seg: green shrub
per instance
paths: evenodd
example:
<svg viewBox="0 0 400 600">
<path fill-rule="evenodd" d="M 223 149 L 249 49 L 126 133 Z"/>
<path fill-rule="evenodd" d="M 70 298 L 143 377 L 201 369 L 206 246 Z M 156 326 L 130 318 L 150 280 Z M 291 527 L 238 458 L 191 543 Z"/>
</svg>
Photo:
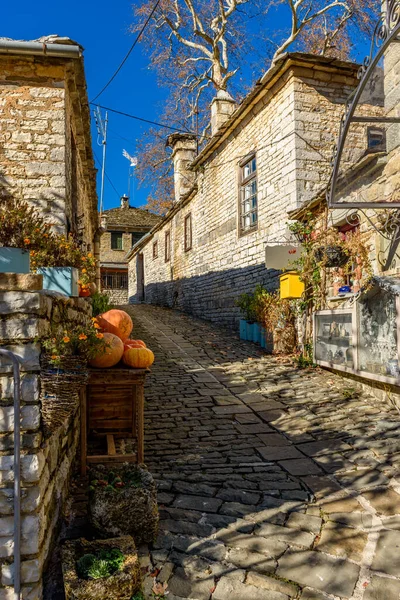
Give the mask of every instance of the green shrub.
<svg viewBox="0 0 400 600">
<path fill-rule="evenodd" d="M 96 292 L 91 296 L 92 310 L 93 317 L 95 317 L 106 312 L 112 308 L 112 303 L 111 305 L 109 297 L 107 294 L 100 292 Z"/>
<path fill-rule="evenodd" d="M 83 579 L 96 579 L 109 577 L 121 569 L 124 562 L 125 558 L 121 551 L 115 548 L 110 550 L 101 550 L 96 555 L 92 554 L 88 554 L 84 555 L 77 561 L 76 568 L 78 576 Z"/>
</svg>

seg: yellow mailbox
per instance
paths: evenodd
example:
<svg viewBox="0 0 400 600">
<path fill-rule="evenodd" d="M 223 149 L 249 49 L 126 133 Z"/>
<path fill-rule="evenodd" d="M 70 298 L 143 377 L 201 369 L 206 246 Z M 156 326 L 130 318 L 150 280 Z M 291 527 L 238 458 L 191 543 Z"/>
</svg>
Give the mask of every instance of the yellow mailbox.
<svg viewBox="0 0 400 600">
<path fill-rule="evenodd" d="M 304 283 L 300 279 L 300 277 L 298 273 L 294 271 L 288 271 L 280 276 L 280 299 L 296 299 L 301 298 L 304 291 Z"/>
</svg>

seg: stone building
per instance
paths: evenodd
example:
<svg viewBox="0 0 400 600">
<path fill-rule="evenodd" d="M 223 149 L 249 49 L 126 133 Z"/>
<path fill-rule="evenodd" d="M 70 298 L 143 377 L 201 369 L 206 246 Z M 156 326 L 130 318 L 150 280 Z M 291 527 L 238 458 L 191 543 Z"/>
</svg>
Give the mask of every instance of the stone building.
<svg viewBox="0 0 400 600">
<path fill-rule="evenodd" d="M 253 290 L 257 282 L 273 288 L 276 284 L 278 272 L 265 266 L 265 244 L 282 241 L 287 234 L 288 211 L 293 210 L 312 198 L 327 183 L 331 170 L 331 157 L 346 99 L 357 84 L 358 65 L 333 59 L 291 52 L 280 59 L 261 79 L 237 108 L 229 96 L 221 93 L 213 100 L 211 114 L 212 138 L 196 157 L 196 139 L 189 134 L 173 134 L 169 139 L 175 171 L 175 204 L 166 216 L 129 254 L 129 293 L 131 302 L 142 301 L 176 307 L 198 316 L 230 325 L 234 324 L 240 314 L 234 303 L 241 293 Z"/>
<path fill-rule="evenodd" d="M 98 227 L 97 218 L 96 175 L 91 147 L 90 118 L 81 46 L 66 38 L 50 36 L 29 42 L 0 38 L 0 197 L 12 196 L 29 201 L 61 232 L 79 234 L 91 247 Z"/>
<path fill-rule="evenodd" d="M 137 242 L 157 224 L 161 221 L 160 217 L 147 210 L 131 207 L 127 196 L 123 196 L 119 207 L 114 208 L 104 211 L 101 216 L 102 233 L 100 239 L 100 253 L 101 289 L 107 292 L 112 303 L 119 305 L 128 303 L 128 263 L 125 256 Z"/>
<path fill-rule="evenodd" d="M 86 88 L 81 47 L 68 39 L 52 37 L 29 42 L 0 39 L 0 201 L 8 197 L 23 199 L 35 206 L 59 232 L 77 234 L 92 250 L 98 227 L 95 176 L 91 145 L 89 107 Z M 40 358 L 41 352 L 40 337 L 50 335 L 52 326 L 62 324 L 67 329 L 90 322 L 91 306 L 84 298 L 68 298 L 44 291 L 14 291 L 5 289 L 4 281 L 0 293 L 0 347 L 13 352 L 20 362 L 21 379 L 21 600 L 42 600 L 42 574 L 52 548 L 67 494 L 78 447 L 80 418 L 78 405 L 72 416 L 60 428 L 45 436 L 41 415 L 43 395 Z M 14 528 L 17 521 L 14 517 L 14 384 L 9 361 L 2 356 L 0 362 L 0 599 L 15 598 Z"/>
</svg>

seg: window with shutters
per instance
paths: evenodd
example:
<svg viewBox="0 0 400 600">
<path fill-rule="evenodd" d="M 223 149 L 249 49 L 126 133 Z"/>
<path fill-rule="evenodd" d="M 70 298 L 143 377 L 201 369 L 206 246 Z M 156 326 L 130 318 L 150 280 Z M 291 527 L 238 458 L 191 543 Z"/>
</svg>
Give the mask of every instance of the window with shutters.
<svg viewBox="0 0 400 600">
<path fill-rule="evenodd" d="M 123 233 L 121 232 L 111 232 L 111 249 L 114 250 L 123 250 Z"/>
<path fill-rule="evenodd" d="M 258 226 L 258 209 L 257 186 L 257 163 L 256 156 L 254 155 L 246 158 L 240 165 L 240 187 L 239 210 L 240 222 L 239 229 L 241 234 L 256 230 Z"/>
</svg>

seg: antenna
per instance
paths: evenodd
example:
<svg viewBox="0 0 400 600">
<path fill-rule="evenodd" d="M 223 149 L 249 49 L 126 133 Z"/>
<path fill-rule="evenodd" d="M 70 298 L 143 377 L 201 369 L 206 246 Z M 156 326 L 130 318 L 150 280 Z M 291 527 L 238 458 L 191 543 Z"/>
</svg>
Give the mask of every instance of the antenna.
<svg viewBox="0 0 400 600">
<path fill-rule="evenodd" d="M 107 135 L 108 117 L 108 113 L 106 110 L 104 122 L 101 113 L 100 109 L 97 105 L 94 111 L 94 117 L 97 131 L 98 135 L 97 141 L 98 145 L 103 146 L 102 168 L 101 181 L 100 205 L 99 209 L 100 217 L 103 211 L 104 189 L 105 169 L 106 157 Z"/>
<path fill-rule="evenodd" d="M 124 149 L 122 153 L 125 158 L 130 162 L 128 173 L 128 199 L 130 198 L 131 178 L 132 180 L 132 201 L 134 198 L 134 180 L 133 182 L 134 174 L 134 167 L 136 167 L 138 163 L 137 157 L 133 156 L 132 156 Z"/>
</svg>

